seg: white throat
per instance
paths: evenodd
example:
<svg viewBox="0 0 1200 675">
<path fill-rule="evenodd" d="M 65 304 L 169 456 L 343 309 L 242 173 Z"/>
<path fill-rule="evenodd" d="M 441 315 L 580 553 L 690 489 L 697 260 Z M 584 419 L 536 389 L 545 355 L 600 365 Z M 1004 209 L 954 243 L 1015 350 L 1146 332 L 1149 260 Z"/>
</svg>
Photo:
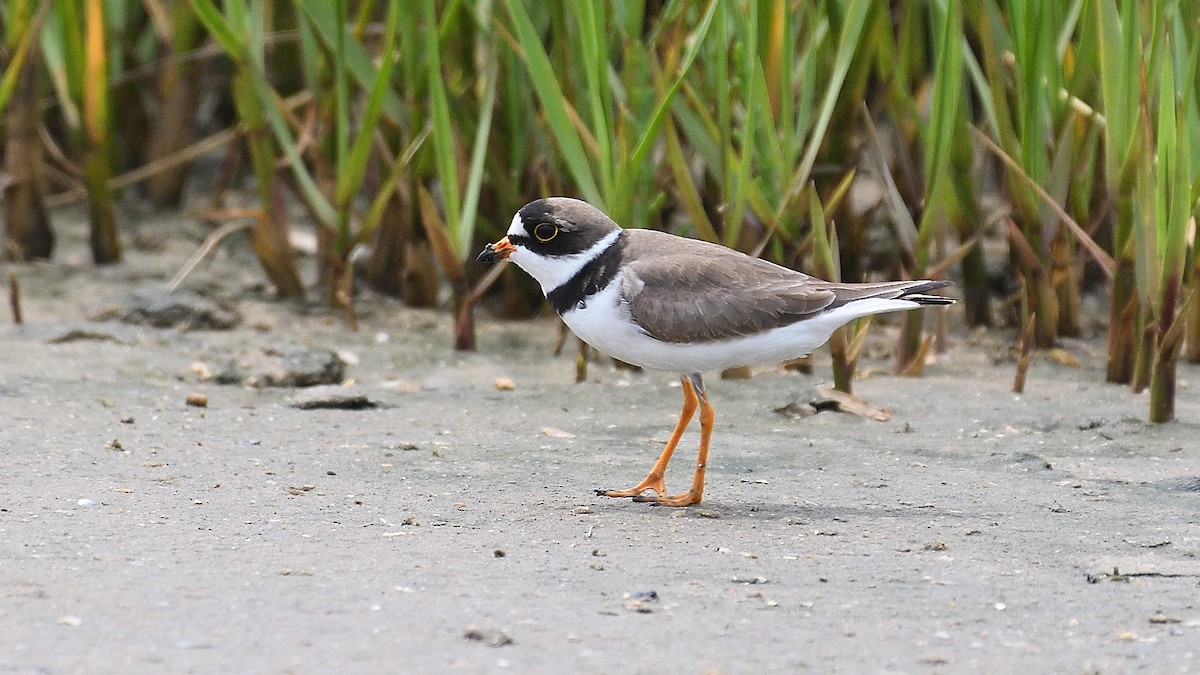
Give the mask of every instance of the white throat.
<svg viewBox="0 0 1200 675">
<path fill-rule="evenodd" d="M 623 231 L 618 229 L 610 233 L 582 252 L 563 256 L 545 256 L 534 253 L 524 247 L 518 245 L 508 258 L 520 267 L 537 281 L 546 295 L 571 279 L 585 265 L 597 257 L 613 244 Z M 516 234 L 528 236 L 518 214 L 508 232 L 509 235 Z"/>
</svg>

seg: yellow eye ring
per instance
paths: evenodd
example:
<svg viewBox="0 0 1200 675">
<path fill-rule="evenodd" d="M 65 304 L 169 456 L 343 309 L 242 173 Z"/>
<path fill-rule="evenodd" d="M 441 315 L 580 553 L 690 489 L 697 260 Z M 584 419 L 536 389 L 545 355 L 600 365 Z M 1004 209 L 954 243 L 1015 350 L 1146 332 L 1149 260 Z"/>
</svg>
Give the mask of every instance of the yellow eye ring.
<svg viewBox="0 0 1200 675">
<path fill-rule="evenodd" d="M 556 237 L 559 233 L 559 229 L 557 226 L 550 223 L 540 223 L 535 228 L 533 234 L 540 242 L 548 242 Z"/>
</svg>

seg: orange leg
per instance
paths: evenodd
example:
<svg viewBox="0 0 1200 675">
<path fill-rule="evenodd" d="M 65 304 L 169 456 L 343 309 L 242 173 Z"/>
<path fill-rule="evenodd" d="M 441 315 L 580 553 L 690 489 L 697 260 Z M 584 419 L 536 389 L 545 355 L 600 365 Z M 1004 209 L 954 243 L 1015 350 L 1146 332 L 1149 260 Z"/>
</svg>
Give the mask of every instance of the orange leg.
<svg viewBox="0 0 1200 675">
<path fill-rule="evenodd" d="M 691 488 L 688 492 L 671 496 L 663 496 L 661 491 L 658 497 L 636 496 L 633 501 L 654 503 L 674 507 L 681 507 L 701 503 L 703 493 L 707 460 L 715 413 L 709 401 L 699 374 L 694 374 L 684 378 L 685 383 L 690 382 L 699 400 L 701 429 L 700 442 L 695 472 Z"/>
<path fill-rule="evenodd" d="M 613 497 L 631 497 L 640 495 L 647 490 L 653 490 L 660 496 L 666 495 L 664 479 L 665 470 L 679 441 L 686 429 L 697 408 L 699 399 L 688 377 L 682 377 L 684 400 L 679 422 L 659 457 L 644 480 L 632 489 L 622 491 L 602 490 L 597 490 L 597 495 Z"/>
</svg>

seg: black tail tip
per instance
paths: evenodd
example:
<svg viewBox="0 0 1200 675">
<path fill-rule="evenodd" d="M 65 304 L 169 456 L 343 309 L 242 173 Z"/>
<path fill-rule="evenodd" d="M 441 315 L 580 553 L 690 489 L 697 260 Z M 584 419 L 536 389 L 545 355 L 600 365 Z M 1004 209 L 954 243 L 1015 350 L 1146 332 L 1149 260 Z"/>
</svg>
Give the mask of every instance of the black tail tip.
<svg viewBox="0 0 1200 675">
<path fill-rule="evenodd" d="M 927 292 L 952 286 L 953 282 L 949 280 L 927 280 L 915 284 L 906 290 L 900 299 L 912 301 L 921 305 L 938 306 L 951 305 L 955 303 L 955 298 L 939 295 L 931 295 Z"/>
<path fill-rule="evenodd" d="M 902 296 L 901 299 L 911 301 L 923 306 L 942 306 L 955 304 L 956 301 L 953 297 L 916 294 Z"/>
</svg>

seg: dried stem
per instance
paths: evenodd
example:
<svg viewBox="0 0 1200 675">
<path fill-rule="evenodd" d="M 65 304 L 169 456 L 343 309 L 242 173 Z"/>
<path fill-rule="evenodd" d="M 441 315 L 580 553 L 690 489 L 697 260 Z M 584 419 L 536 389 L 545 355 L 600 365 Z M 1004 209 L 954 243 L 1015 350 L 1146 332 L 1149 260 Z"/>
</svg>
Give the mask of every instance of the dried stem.
<svg viewBox="0 0 1200 675">
<path fill-rule="evenodd" d="M 1021 333 L 1018 345 L 1018 358 L 1012 391 L 1019 394 L 1024 392 L 1034 339 L 1034 331 L 1036 323 L 1036 311 L 1029 314 Z"/>
<path fill-rule="evenodd" d="M 21 305 L 20 286 L 19 280 L 16 275 L 15 271 L 10 270 L 8 275 L 9 283 L 9 300 L 10 308 L 14 324 L 19 325 L 23 324 L 23 317 Z"/>
</svg>

